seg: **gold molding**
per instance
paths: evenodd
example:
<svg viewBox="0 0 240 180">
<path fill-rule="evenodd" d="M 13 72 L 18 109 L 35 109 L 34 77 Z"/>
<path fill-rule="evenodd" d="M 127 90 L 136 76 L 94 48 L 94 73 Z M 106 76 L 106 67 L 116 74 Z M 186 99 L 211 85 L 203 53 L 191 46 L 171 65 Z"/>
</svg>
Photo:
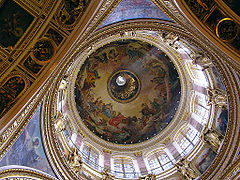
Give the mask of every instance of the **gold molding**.
<svg viewBox="0 0 240 180">
<path fill-rule="evenodd" d="M 20 167 L 14 167 L 0 171 L 0 178 L 3 179 L 27 179 L 25 180 L 30 179 L 28 180 L 35 179 L 41 179 L 52 180 L 56 180 L 53 177 L 45 173 L 43 173 L 40 171 L 24 167 L 18 166 Z"/>
</svg>

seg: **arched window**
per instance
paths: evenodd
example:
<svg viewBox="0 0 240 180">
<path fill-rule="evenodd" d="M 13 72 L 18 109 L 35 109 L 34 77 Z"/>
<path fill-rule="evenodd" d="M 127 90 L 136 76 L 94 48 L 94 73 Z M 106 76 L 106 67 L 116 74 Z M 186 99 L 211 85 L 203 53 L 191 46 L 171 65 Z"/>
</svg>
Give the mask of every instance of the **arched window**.
<svg viewBox="0 0 240 180">
<path fill-rule="evenodd" d="M 156 152 L 151 155 L 147 158 L 148 162 L 149 165 L 152 172 L 156 174 L 158 174 L 164 171 L 165 171 L 173 166 L 173 163 L 169 157 L 166 153 L 167 152 L 161 151 L 157 151 L 159 152 Z"/>
<path fill-rule="evenodd" d="M 187 155 L 193 148 L 198 143 L 200 139 L 200 135 L 199 130 L 198 132 L 195 128 L 189 127 L 188 127 L 181 131 L 181 132 L 177 138 L 177 142 L 180 147 L 182 150 L 183 155 Z"/>
<path fill-rule="evenodd" d="M 92 148 L 86 145 L 84 145 L 82 153 L 83 153 L 83 161 L 92 167 L 92 168 L 97 169 L 98 169 L 99 157 L 98 151 L 97 153 L 93 148 Z"/>
<path fill-rule="evenodd" d="M 128 158 L 116 158 L 118 159 L 114 159 L 114 166 L 115 176 L 118 178 L 135 178 L 136 176 L 134 165 L 132 160 Z"/>
</svg>

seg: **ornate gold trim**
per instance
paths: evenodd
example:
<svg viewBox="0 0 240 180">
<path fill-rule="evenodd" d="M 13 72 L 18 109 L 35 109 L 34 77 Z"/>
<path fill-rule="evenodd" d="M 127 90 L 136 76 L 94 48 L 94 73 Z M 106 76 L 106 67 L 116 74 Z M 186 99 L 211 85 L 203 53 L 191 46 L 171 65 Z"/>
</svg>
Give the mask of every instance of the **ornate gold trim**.
<svg viewBox="0 0 240 180">
<path fill-rule="evenodd" d="M 35 179 L 42 179 L 51 180 L 55 180 L 57 179 L 47 174 L 37 170 L 30 168 L 23 167 L 19 166 L 10 166 L 8 167 L 0 168 L 3 170 L 1 171 L 0 172 L 0 178 L 3 179 L 23 179 L 25 180 L 30 179 L 28 180 Z"/>
</svg>

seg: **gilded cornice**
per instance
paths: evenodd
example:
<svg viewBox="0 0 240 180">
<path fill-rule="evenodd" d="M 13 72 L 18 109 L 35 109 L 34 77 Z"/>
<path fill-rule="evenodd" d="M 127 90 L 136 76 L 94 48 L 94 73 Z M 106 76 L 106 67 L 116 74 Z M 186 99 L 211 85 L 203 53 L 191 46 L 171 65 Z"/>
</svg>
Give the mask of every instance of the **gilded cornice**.
<svg viewBox="0 0 240 180">
<path fill-rule="evenodd" d="M 219 178 L 219 179 L 223 179 L 230 180 L 237 179 L 238 175 L 239 177 L 240 171 L 240 156 L 232 163 L 224 170 Z"/>
<path fill-rule="evenodd" d="M 55 180 L 57 179 L 49 175 L 38 170 L 21 166 L 8 166 L 6 167 L 0 168 L 0 178 L 3 179 L 25 179 L 23 180 L 40 179 L 51 180 Z"/>
</svg>

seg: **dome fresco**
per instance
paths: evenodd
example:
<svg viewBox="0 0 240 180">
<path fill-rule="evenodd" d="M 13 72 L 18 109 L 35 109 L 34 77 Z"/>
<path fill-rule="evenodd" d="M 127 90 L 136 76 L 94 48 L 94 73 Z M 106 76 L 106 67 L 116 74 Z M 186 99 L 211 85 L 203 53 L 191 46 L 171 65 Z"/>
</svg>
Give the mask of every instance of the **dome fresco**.
<svg viewBox="0 0 240 180">
<path fill-rule="evenodd" d="M 75 83 L 75 99 L 78 112 L 83 122 L 89 130 L 100 138 L 113 143 L 122 144 L 132 144 L 141 142 L 150 139 L 158 134 L 168 126 L 175 114 L 179 104 L 181 93 L 181 87 L 178 73 L 170 59 L 165 53 L 156 47 L 142 41 L 127 39 L 129 40 L 114 41 L 98 49 L 87 58 L 81 67 Z"/>
<path fill-rule="evenodd" d="M 1 78 L 0 94 L 1 126 L 0 141 L 0 179 L 69 179 L 97 180 L 136 179 L 167 179 L 171 180 L 190 179 L 240 179 L 240 157 L 239 108 L 240 56 L 239 51 L 240 27 L 237 14 L 229 3 L 212 1 L 201 3 L 197 0 L 172 1 L 142 0 L 73 0 L 54 1 L 37 0 L 22 1 L 4 0 L 0 2 L 3 35 L 10 32 L 0 44 L 0 73 Z M 12 45 L 6 45 L 7 37 L 11 42 L 17 30 L 21 34 Z M 31 16 L 30 21 L 23 27 L 20 22 Z M 6 8 L 9 4 L 13 8 Z"/>
</svg>

